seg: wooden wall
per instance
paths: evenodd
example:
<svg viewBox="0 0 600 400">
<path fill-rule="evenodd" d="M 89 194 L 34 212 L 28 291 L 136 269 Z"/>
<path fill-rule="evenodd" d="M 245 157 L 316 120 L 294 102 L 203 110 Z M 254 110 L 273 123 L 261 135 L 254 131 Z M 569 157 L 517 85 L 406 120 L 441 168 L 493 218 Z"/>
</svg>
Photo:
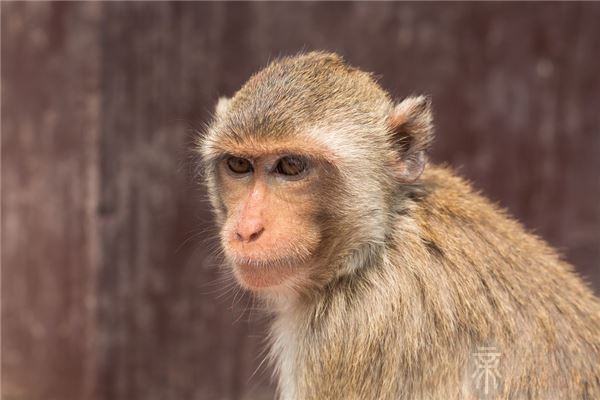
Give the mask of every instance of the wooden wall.
<svg viewBox="0 0 600 400">
<path fill-rule="evenodd" d="M 2 399 L 60 400 L 259 399 L 272 397 L 269 368 L 259 368 L 264 324 L 249 298 L 223 282 L 210 251 L 211 222 L 205 199 L 191 172 L 189 144 L 194 132 L 207 118 L 219 95 L 231 95 L 250 75 L 274 57 L 304 49 L 328 49 L 340 52 L 353 64 L 380 75 L 382 85 L 399 97 L 418 92 L 432 95 L 438 128 L 433 160 L 450 164 L 560 250 L 600 290 L 600 24 L 600 3 L 499 4 L 387 3 L 23 3 L 1 2 L 2 108 Z"/>
</svg>

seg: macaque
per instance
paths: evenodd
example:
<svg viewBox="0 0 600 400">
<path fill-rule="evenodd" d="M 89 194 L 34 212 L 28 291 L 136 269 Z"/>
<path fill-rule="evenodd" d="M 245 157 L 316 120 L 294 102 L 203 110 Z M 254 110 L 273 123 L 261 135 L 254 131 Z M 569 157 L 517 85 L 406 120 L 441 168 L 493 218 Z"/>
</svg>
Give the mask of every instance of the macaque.
<svg viewBox="0 0 600 400">
<path fill-rule="evenodd" d="M 273 319 L 270 334 L 270 351 L 281 399 L 600 399 L 600 302 L 569 265 L 548 244 L 532 234 L 449 170 L 427 162 L 426 153 L 434 136 L 430 99 L 418 95 L 395 103 L 371 75 L 349 65 L 336 54 L 312 52 L 276 60 L 252 77 L 232 98 L 219 100 L 214 118 L 198 142 L 211 203 L 214 208 L 225 258 L 240 285 L 262 300 Z"/>
</svg>

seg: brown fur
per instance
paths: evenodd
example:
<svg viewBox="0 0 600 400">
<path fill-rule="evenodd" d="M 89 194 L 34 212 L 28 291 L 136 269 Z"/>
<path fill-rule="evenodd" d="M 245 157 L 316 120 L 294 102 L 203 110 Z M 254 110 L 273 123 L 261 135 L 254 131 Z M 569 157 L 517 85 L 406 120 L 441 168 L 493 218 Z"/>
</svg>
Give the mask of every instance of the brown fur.
<svg viewBox="0 0 600 400">
<path fill-rule="evenodd" d="M 278 60 L 250 79 L 231 100 L 220 100 L 216 117 L 199 144 L 205 162 L 208 187 L 222 233 L 223 247 L 241 283 L 262 298 L 273 314 L 272 351 L 282 399 L 457 399 L 480 398 L 473 388 L 472 359 L 479 346 L 493 346 L 500 354 L 499 370 L 502 386 L 495 398 L 524 399 L 600 399 L 600 303 L 572 269 L 551 248 L 478 194 L 448 169 L 425 164 L 424 152 L 432 139 L 430 103 L 426 98 L 412 97 L 395 106 L 385 92 L 367 74 L 348 66 L 335 54 L 311 53 Z M 309 179 L 292 184 L 275 183 L 260 168 L 247 180 L 233 179 L 222 172 L 222 156 L 229 154 L 247 157 L 260 166 L 289 153 L 312 156 L 314 172 Z M 230 232 L 247 218 L 258 218 L 266 231 L 256 243 L 235 243 Z M 238 261 L 245 256 L 252 260 L 243 274 Z M 271 263 L 272 259 L 298 260 L 287 264 Z"/>
</svg>

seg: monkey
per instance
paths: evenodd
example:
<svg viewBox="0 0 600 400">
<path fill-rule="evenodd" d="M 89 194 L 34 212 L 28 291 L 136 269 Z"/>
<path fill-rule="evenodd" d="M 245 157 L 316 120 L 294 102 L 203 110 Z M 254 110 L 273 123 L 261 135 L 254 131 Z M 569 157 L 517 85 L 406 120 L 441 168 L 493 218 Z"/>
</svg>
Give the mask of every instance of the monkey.
<svg viewBox="0 0 600 400">
<path fill-rule="evenodd" d="M 276 59 L 250 78 L 231 98 L 220 98 L 213 118 L 196 143 L 226 262 L 240 285 L 261 300 L 273 321 L 267 336 L 280 399 L 600 399 L 600 303 L 586 283 L 555 250 L 474 189 L 448 167 L 431 164 L 426 155 L 434 136 L 432 103 L 428 96 L 410 96 L 395 102 L 372 75 L 348 64 L 336 53 L 310 52 Z"/>
</svg>

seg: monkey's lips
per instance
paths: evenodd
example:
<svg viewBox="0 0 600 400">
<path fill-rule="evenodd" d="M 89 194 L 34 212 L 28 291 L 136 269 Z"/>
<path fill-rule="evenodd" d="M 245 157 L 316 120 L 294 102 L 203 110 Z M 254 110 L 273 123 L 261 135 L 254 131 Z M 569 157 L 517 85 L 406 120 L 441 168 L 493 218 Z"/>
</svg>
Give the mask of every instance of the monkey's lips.
<svg viewBox="0 0 600 400">
<path fill-rule="evenodd" d="M 242 286 L 255 290 L 281 285 L 297 275 L 302 268 L 298 268 L 303 264 L 300 260 L 291 257 L 274 259 L 267 259 L 244 257 L 235 258 L 231 260 L 236 277 Z"/>
</svg>

